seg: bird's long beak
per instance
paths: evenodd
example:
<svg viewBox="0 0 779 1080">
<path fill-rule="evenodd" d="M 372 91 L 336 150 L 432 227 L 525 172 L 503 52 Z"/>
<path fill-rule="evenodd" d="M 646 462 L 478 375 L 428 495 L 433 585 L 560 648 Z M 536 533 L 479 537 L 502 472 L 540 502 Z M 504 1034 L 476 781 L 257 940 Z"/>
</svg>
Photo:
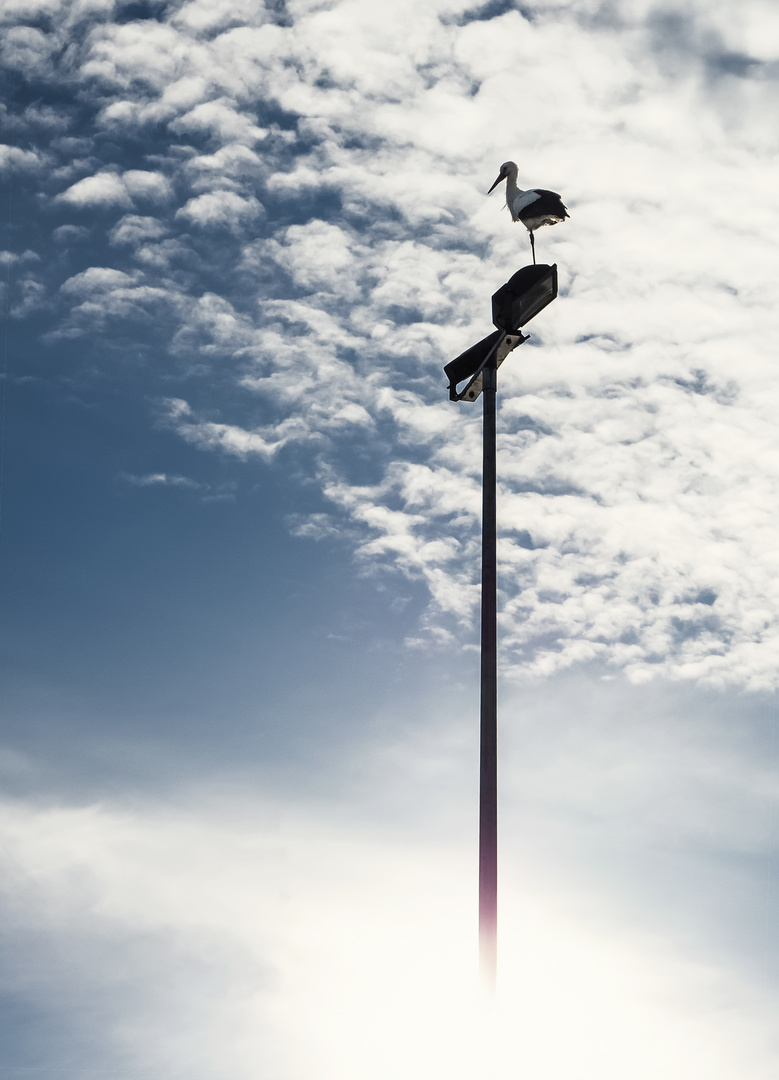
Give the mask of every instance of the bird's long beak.
<svg viewBox="0 0 779 1080">
<path fill-rule="evenodd" d="M 492 191 L 504 177 L 500 174 L 488 191 L 488 194 L 492 192 Z"/>
</svg>

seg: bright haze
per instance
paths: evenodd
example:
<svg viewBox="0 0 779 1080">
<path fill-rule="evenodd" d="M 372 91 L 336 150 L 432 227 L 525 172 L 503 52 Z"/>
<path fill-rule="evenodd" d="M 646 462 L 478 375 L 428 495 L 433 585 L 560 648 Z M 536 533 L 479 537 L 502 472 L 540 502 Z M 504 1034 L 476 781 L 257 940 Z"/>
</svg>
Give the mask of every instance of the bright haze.
<svg viewBox="0 0 779 1080">
<path fill-rule="evenodd" d="M 3 75 L 0 222 L 4 278 L 1 526 L 2 650 L 0 1025 L 4 1032 L 3 1077 L 43 1080 L 459 1080 L 483 1074 L 486 1037 L 495 1077 L 564 1080 L 767 1080 L 776 1076 L 779 973 L 776 675 L 779 664 L 779 180 L 779 10 L 773 0 L 507 2 L 328 0 L 6 0 L 0 15 Z M 531 258 L 528 233 L 488 190 L 503 161 L 517 162 L 519 187 L 559 191 L 571 219 L 536 233 L 538 262 L 558 264 L 560 294 L 500 370 L 498 406 L 500 689 L 500 991 L 494 1027 L 478 1012 L 476 941 L 480 405 L 448 402 L 443 365 L 491 331 L 490 295 Z"/>
</svg>

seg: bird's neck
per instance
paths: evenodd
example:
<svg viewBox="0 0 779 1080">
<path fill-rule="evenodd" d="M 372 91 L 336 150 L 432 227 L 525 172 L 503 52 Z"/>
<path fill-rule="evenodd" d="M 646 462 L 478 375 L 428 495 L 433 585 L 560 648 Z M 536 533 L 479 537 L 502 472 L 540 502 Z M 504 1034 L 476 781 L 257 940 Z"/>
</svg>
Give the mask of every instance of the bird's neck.
<svg viewBox="0 0 779 1080">
<path fill-rule="evenodd" d="M 514 196 L 524 194 L 524 191 L 518 187 L 516 177 L 509 175 L 507 178 L 506 191 L 507 197 L 507 201 Z"/>
</svg>

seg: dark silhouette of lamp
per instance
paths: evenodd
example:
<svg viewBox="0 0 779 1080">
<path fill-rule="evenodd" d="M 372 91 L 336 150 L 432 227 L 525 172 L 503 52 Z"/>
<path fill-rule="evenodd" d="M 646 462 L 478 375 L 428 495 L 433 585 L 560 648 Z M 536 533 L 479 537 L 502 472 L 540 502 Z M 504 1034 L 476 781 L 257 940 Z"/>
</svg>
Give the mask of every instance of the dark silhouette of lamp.
<svg viewBox="0 0 779 1080">
<path fill-rule="evenodd" d="M 493 356 L 497 368 L 512 350 L 527 340 L 527 336 L 517 332 L 557 297 L 558 288 L 557 265 L 528 265 L 517 272 L 492 296 L 493 324 L 499 328 L 465 351 L 445 366 L 444 370 L 449 380 L 450 400 L 475 401 L 483 389 L 481 374 L 484 367 Z M 458 392 L 457 386 L 466 379 L 470 380 L 464 389 Z"/>
</svg>

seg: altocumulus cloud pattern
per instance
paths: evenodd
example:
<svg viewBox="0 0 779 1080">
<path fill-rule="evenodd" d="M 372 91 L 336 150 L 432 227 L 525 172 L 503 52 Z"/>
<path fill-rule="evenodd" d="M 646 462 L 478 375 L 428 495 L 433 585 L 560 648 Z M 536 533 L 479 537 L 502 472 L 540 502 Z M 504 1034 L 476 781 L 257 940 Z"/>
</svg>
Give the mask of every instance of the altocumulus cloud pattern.
<svg viewBox="0 0 779 1080">
<path fill-rule="evenodd" d="M 644 2 L 466 6 L 451 0 L 418 4 L 56 2 L 18 0 L 4 8 L 3 61 L 9 75 L 2 168 L 15 171 L 13 252 L 7 253 L 12 319 L 32 321 L 46 344 L 109 337 L 113 354 L 146 352 L 168 379 L 149 415 L 204 451 L 273 465 L 282 448 L 294 448 L 298 478 L 317 479 L 331 512 L 291 524 L 306 535 L 341 535 L 366 571 L 399 573 L 425 582 L 430 598 L 415 641 L 428 646 L 462 639 L 475 615 L 479 500 L 479 417 L 447 403 L 440 365 L 487 331 L 489 293 L 527 260 L 527 239 L 484 193 L 502 159 L 517 158 L 521 180 L 567 192 L 573 222 L 539 237 L 541 258 L 560 263 L 561 298 L 504 372 L 499 424 L 501 630 L 506 670 L 544 674 L 594 659 L 643 682 L 656 674 L 759 689 L 771 685 L 779 655 L 777 545 L 776 249 L 779 193 L 767 167 L 776 146 L 777 65 L 748 3 L 736 29 L 727 4 L 689 3 L 681 14 Z"/>
<path fill-rule="evenodd" d="M 477 617 L 481 448 L 480 409 L 448 402 L 443 365 L 490 330 L 489 295 L 530 258 L 527 233 L 487 190 L 504 160 L 518 163 L 518 184 L 562 192 L 572 220 L 538 232 L 538 260 L 559 264 L 561 294 L 501 370 L 498 421 L 502 672 L 501 751 L 500 1065 L 490 1076 L 544 1080 L 776 1080 L 776 784 L 779 563 L 777 56 L 779 9 L 771 0 L 488 0 L 6 0 L 0 7 L 0 246 L 8 347 L 2 475 L 0 702 L 0 1016 L 4 1077 L 94 1080 L 468 1080 L 485 1072 L 476 1016 Z"/>
</svg>

